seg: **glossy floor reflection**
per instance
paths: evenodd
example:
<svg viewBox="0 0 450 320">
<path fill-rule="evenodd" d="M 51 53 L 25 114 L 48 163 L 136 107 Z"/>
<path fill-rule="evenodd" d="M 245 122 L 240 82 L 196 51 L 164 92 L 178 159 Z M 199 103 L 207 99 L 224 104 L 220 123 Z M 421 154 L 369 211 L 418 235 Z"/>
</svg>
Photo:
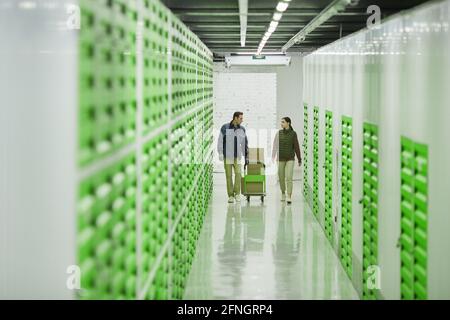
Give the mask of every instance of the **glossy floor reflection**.
<svg viewBox="0 0 450 320">
<path fill-rule="evenodd" d="M 357 294 L 339 262 L 321 228 L 312 215 L 300 195 L 300 181 L 295 182 L 293 203 L 290 207 L 280 201 L 280 194 L 276 185 L 268 186 L 268 197 L 263 205 L 258 198 L 252 199 L 249 205 L 245 200 L 238 204 L 227 204 L 225 182 L 220 175 L 216 173 L 213 199 L 199 240 L 197 252 L 185 291 L 185 299 L 358 299 Z"/>
</svg>

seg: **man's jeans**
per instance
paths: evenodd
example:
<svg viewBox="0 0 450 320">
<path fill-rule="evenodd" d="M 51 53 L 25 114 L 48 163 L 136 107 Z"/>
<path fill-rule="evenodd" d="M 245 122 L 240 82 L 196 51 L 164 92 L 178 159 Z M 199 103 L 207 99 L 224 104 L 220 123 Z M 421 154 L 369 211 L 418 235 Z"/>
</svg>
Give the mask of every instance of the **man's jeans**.
<svg viewBox="0 0 450 320">
<path fill-rule="evenodd" d="M 239 195 L 241 191 L 241 164 L 239 160 L 237 159 L 225 159 L 224 164 L 227 186 L 227 192 L 229 197 L 236 196 L 234 195 Z M 234 184 L 232 178 L 232 173 L 233 169 L 235 175 L 234 180 Z"/>
</svg>

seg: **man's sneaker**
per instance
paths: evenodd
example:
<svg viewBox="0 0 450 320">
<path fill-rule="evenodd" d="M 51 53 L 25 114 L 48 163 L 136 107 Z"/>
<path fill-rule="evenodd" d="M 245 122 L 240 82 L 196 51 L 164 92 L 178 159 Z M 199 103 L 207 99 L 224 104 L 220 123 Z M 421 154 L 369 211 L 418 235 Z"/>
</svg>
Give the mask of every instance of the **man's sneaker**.
<svg viewBox="0 0 450 320">
<path fill-rule="evenodd" d="M 292 202 L 291 196 L 288 195 L 287 200 L 287 204 L 291 204 Z"/>
<path fill-rule="evenodd" d="M 281 199 L 282 202 L 285 202 L 286 200 L 286 194 L 282 194 Z"/>
<path fill-rule="evenodd" d="M 229 196 L 228 203 L 234 203 L 234 199 L 235 201 L 234 197 L 231 196 L 230 198 Z"/>
<path fill-rule="evenodd" d="M 236 197 L 235 198 L 236 202 L 241 202 L 241 196 L 242 195 L 238 194 L 234 196 Z"/>
</svg>

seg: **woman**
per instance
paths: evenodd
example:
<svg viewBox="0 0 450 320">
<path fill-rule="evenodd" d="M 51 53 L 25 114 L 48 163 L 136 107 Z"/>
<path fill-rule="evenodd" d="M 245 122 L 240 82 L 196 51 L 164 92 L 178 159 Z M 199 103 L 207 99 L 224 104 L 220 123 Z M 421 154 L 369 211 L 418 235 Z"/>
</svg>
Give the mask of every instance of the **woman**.
<svg viewBox="0 0 450 320">
<path fill-rule="evenodd" d="M 301 166 L 301 156 L 299 144 L 296 132 L 293 129 L 291 125 L 291 120 L 288 116 L 281 119 L 281 126 L 282 128 L 276 135 L 274 143 L 272 157 L 273 161 L 278 160 L 278 173 L 282 195 L 282 201 L 286 201 L 290 205 L 292 201 L 293 177 L 293 173 L 295 157 L 296 154 L 299 166 Z M 287 199 L 286 196 L 286 183 L 287 185 Z"/>
</svg>

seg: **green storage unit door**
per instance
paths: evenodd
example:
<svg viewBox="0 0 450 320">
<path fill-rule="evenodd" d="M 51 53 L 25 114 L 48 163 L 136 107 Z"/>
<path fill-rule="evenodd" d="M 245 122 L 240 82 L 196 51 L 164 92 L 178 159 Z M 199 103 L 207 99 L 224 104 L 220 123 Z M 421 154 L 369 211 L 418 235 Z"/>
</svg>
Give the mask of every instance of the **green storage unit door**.
<svg viewBox="0 0 450 320">
<path fill-rule="evenodd" d="M 313 149 L 313 214 L 317 217 L 319 213 L 319 108 L 315 106 L 314 111 L 314 126 Z"/>
<path fill-rule="evenodd" d="M 181 299 L 195 252 L 196 244 L 212 193 L 212 177 L 213 111 L 212 96 L 213 74 L 211 53 L 201 41 L 157 0 L 145 0 L 138 12 L 136 0 L 95 1 L 80 0 L 82 23 L 79 40 L 79 68 L 78 161 L 80 172 L 77 209 L 77 262 L 81 269 L 82 290 L 78 293 L 80 299 Z M 142 37 L 137 38 L 138 20 L 142 19 Z M 136 55 L 138 43 L 142 45 L 142 56 Z M 177 123 L 168 122 L 177 115 Z"/>
<path fill-rule="evenodd" d="M 403 136 L 401 142 L 401 236 L 400 240 L 401 248 L 401 299 L 427 299 L 427 227 L 428 223 L 427 219 L 428 213 L 428 149 L 426 145 L 417 143 Z"/>
<path fill-rule="evenodd" d="M 80 165 L 85 165 L 108 155 L 131 142 L 135 138 L 136 124 L 136 94 L 135 90 L 136 78 L 136 59 L 135 40 L 132 36 L 135 32 L 137 22 L 136 9 L 132 2 L 123 5 L 123 9 L 117 1 L 110 6 L 105 2 L 98 3 L 90 0 L 81 0 L 80 3 L 82 28 L 80 29 L 79 46 L 79 115 L 78 120 L 79 134 L 79 144 L 78 161 Z M 130 53 L 124 56 L 124 50 Z"/>
<path fill-rule="evenodd" d="M 168 237 L 169 224 L 168 209 L 168 159 L 169 155 L 168 144 L 168 133 L 166 132 L 151 140 L 143 146 L 142 165 L 142 174 L 141 221 L 141 265 L 143 274 L 148 275 L 156 261 L 157 257 Z M 147 278 L 142 276 L 141 283 L 141 287 L 145 285 Z"/>
<path fill-rule="evenodd" d="M 168 83 L 168 78 L 169 56 L 167 53 L 168 49 L 169 37 L 168 15 L 161 5 L 154 1 L 144 1 L 144 9 L 142 13 L 144 25 L 143 26 L 144 30 L 142 34 L 143 40 L 143 105 L 143 128 L 144 134 L 158 127 L 163 123 L 167 122 L 169 114 L 168 104 L 169 100 Z"/>
<path fill-rule="evenodd" d="M 378 263 L 378 128 L 375 124 L 364 123 L 363 128 L 363 299 L 377 299 L 376 290 L 368 288 L 368 277 L 369 279 L 368 268 L 371 266 L 376 266 Z"/>
<path fill-rule="evenodd" d="M 156 273 L 155 278 L 144 297 L 145 299 L 154 300 L 165 300 L 169 299 L 169 267 L 168 269 L 169 263 L 169 256 L 167 252 L 163 258 Z"/>
<path fill-rule="evenodd" d="M 303 189 L 304 196 L 307 200 L 308 198 L 308 170 L 309 170 L 308 166 L 309 162 L 308 145 L 308 137 L 309 125 L 308 120 L 309 122 L 308 115 L 308 106 L 305 102 L 304 107 L 304 126 L 303 131 L 304 135 L 303 144 L 303 155 L 302 159 L 303 163 L 303 184 L 304 182 Z"/>
<path fill-rule="evenodd" d="M 352 163 L 353 141 L 352 135 L 353 129 L 352 118 L 344 116 L 343 115 L 341 125 L 342 136 L 341 143 L 341 157 L 342 161 L 341 180 L 341 234 L 340 255 L 341 261 L 349 277 L 352 278 L 352 208 Z"/>
<path fill-rule="evenodd" d="M 129 156 L 121 161 L 107 168 L 82 182 L 80 186 L 78 206 L 78 232 L 77 236 L 78 254 L 78 263 L 81 268 L 81 285 L 83 290 L 78 297 L 82 299 L 134 299 L 136 295 L 136 271 L 137 267 L 136 252 L 136 177 L 135 156 Z"/>
<path fill-rule="evenodd" d="M 328 239 L 332 244 L 334 242 L 333 221 L 333 205 L 332 207 L 333 199 L 333 115 L 331 111 L 327 111 L 325 115 L 325 232 Z"/>
</svg>

